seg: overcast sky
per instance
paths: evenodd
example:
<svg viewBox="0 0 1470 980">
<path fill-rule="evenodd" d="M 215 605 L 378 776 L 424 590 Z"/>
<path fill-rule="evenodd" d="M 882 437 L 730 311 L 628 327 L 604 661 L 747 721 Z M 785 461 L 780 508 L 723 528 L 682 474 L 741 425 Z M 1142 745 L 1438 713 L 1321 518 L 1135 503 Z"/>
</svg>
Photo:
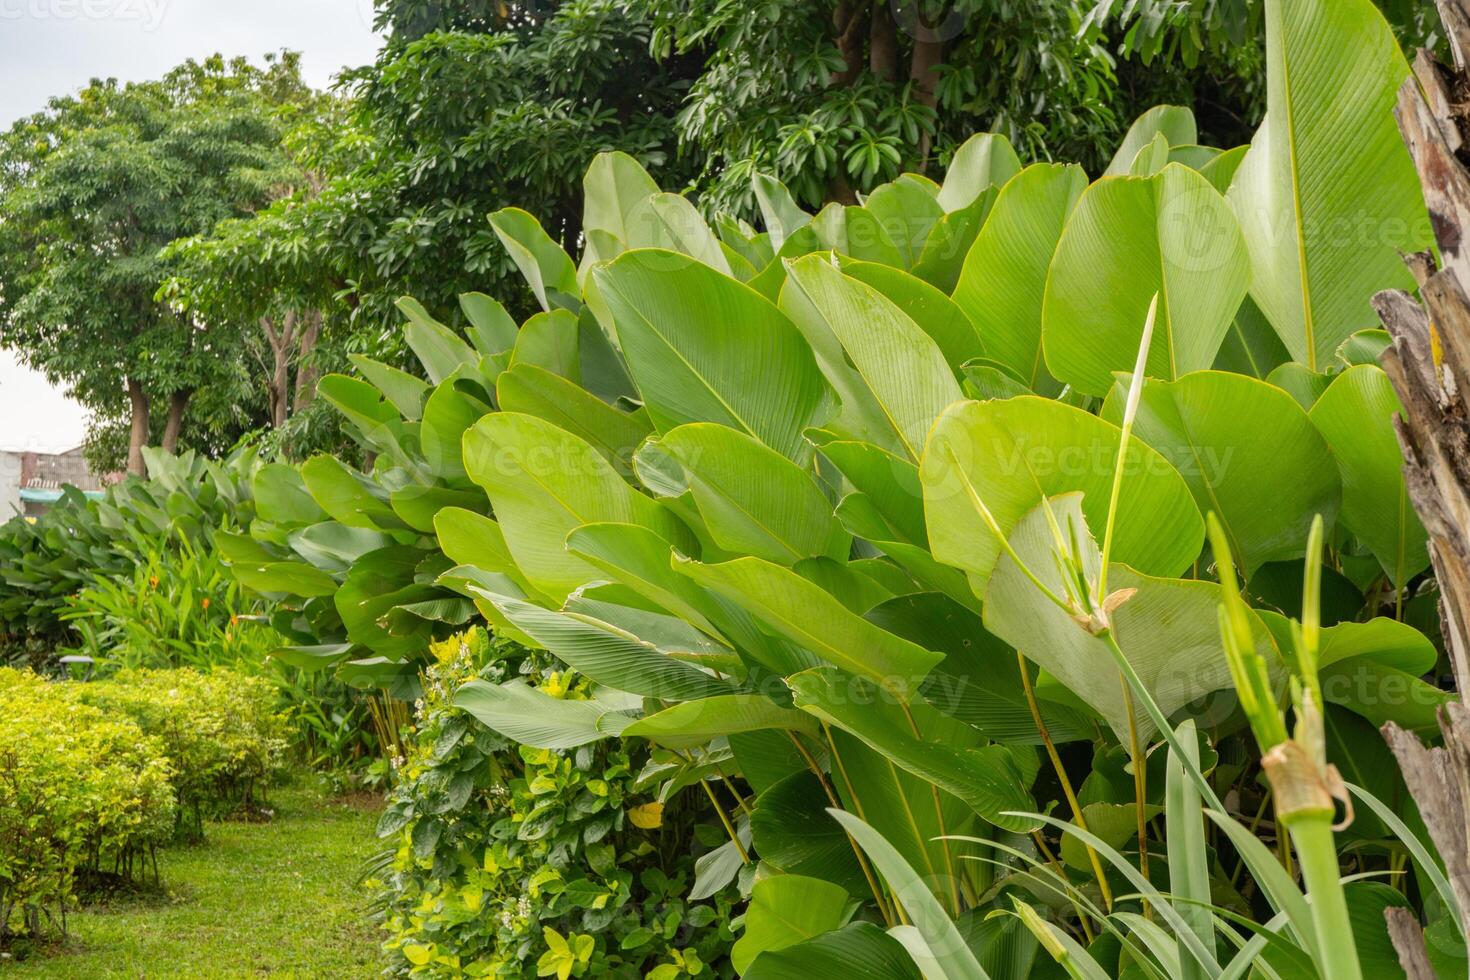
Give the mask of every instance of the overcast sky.
<svg viewBox="0 0 1470 980">
<path fill-rule="evenodd" d="M 341 68 L 370 63 L 379 43 L 371 30 L 372 0 L 0 0 L 0 127 L 42 108 L 50 96 L 77 91 L 95 77 L 116 77 L 125 81 L 157 78 L 182 61 L 218 52 L 255 58 L 284 48 L 301 51 L 307 81 L 324 88 Z M 18 365 L 12 355 L 0 351 L 0 449 L 63 450 L 79 445 L 85 432 L 85 412 L 41 379 Z"/>
</svg>

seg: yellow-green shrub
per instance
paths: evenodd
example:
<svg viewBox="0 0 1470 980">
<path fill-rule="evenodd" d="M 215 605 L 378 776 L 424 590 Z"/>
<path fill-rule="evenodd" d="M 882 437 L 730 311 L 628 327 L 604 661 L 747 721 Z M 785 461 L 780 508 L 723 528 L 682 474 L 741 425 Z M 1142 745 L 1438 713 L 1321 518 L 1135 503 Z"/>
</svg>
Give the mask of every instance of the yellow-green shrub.
<svg viewBox="0 0 1470 980">
<path fill-rule="evenodd" d="M 202 818 L 256 805 L 258 791 L 282 765 L 287 745 L 283 719 L 274 709 L 274 688 L 268 680 L 219 669 L 204 673 L 193 669 L 140 670 L 123 671 L 106 681 L 75 685 L 75 697 L 113 717 L 128 717 L 147 735 L 157 738 L 174 771 L 180 822 L 189 819 L 196 834 L 202 832 Z"/>
<path fill-rule="evenodd" d="M 17 935 L 34 935 L 50 924 L 61 925 L 60 912 L 71 899 L 79 873 L 107 868 L 129 875 L 142 868 L 140 859 L 173 828 L 175 807 L 170 764 L 158 739 L 145 734 L 127 717 L 113 717 L 77 698 L 77 684 L 49 684 L 27 672 L 0 669 L 0 943 Z"/>
</svg>

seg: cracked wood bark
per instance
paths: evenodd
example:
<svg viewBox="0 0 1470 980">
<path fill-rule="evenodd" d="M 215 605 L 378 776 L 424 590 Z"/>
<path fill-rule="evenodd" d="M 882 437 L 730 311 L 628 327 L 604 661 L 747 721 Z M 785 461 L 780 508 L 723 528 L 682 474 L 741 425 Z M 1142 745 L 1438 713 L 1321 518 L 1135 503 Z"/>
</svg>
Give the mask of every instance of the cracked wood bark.
<svg viewBox="0 0 1470 980">
<path fill-rule="evenodd" d="M 1396 114 L 1421 180 L 1444 267 L 1438 269 L 1427 254 L 1406 257 L 1421 285 L 1422 305 L 1403 291 L 1387 291 L 1375 297 L 1375 307 L 1394 341 L 1381 360 L 1405 409 L 1394 423 L 1405 458 L 1405 474 L 1409 495 L 1430 536 L 1430 553 L 1441 592 L 1441 622 L 1458 691 L 1470 690 L 1470 399 L 1470 173 L 1465 162 L 1470 159 L 1470 79 L 1465 62 L 1470 53 L 1470 0 L 1436 0 L 1455 60 L 1453 69 L 1442 67 L 1424 50 L 1414 61 L 1413 74 L 1400 91 Z M 1427 748 L 1416 735 L 1391 724 L 1384 731 L 1441 858 L 1460 910 L 1462 935 L 1470 934 L 1470 711 L 1462 704 L 1450 704 L 1439 712 L 1445 747 Z M 1420 921 L 1403 910 L 1389 910 L 1387 927 L 1409 980 L 1431 977 Z"/>
</svg>

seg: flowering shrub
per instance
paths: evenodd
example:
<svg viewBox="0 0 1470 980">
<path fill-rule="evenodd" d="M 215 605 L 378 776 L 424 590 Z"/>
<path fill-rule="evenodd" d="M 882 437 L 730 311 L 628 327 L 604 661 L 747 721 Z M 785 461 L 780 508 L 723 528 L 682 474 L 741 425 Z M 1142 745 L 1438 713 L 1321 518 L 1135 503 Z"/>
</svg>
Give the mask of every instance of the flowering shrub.
<svg viewBox="0 0 1470 980">
<path fill-rule="evenodd" d="M 173 768 L 180 829 L 201 837 L 204 818 L 255 806 L 262 786 L 283 766 L 287 746 L 283 718 L 274 710 L 275 690 L 271 681 L 220 669 L 205 673 L 191 669 L 171 670 L 127 670 L 104 682 L 75 685 L 75 697 L 114 718 L 127 716 L 146 734 L 157 738 Z"/>
<path fill-rule="evenodd" d="M 574 674 L 547 672 L 548 659 L 475 629 L 434 646 L 437 662 L 428 668 L 415 739 L 380 825 L 380 834 L 396 845 L 377 882 L 394 974 L 413 977 L 556 976 L 681 978 L 733 976 L 727 957 L 733 939 L 728 924 L 736 894 L 729 888 L 700 904 L 687 900 L 699 849 L 694 810 L 653 805 L 637 788 L 647 751 L 616 742 L 560 752 L 516 746 L 449 704 L 461 684 L 475 678 L 497 682 L 517 677 L 557 698 L 584 698 L 587 682 Z"/>
<path fill-rule="evenodd" d="M 34 938 L 49 928 L 64 931 L 64 912 L 81 874 L 113 870 L 130 877 L 143 871 L 144 860 L 173 827 L 175 808 L 171 766 L 160 741 L 124 717 L 115 717 L 76 698 L 76 685 L 49 684 L 30 673 L 0 668 L 0 945 L 20 936 Z"/>
</svg>

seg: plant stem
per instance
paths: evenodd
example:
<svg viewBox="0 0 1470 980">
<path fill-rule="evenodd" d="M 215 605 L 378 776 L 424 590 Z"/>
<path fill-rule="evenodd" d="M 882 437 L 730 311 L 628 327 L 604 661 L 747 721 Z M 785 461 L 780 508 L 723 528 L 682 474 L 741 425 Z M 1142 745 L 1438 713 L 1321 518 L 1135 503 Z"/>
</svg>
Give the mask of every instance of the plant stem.
<svg viewBox="0 0 1470 980">
<path fill-rule="evenodd" d="M 1146 812 L 1147 790 L 1147 758 L 1141 747 L 1133 698 L 1126 679 L 1120 671 L 1119 678 L 1122 690 L 1129 728 L 1129 750 L 1133 760 L 1140 873 L 1147 879 L 1149 874 L 1147 843 L 1147 821 Z M 1149 903 L 1144 900 L 1143 907 L 1146 915 L 1151 913 Z"/>
<path fill-rule="evenodd" d="M 845 833 L 884 920 L 886 925 L 892 927 L 896 922 L 884 898 L 884 894 L 861 848 L 851 836 Z M 802 742 L 798 733 L 788 729 L 787 733 L 810 769 L 817 778 L 824 792 L 832 806 L 837 809 L 843 809 L 841 802 L 830 783 L 822 772 L 815 758 Z"/>
<path fill-rule="evenodd" d="M 1319 942 L 1319 973 L 1334 980 L 1362 980 L 1362 974 L 1341 882 L 1331 816 L 1309 815 L 1297 816 L 1288 829 L 1298 854 Z"/>
<path fill-rule="evenodd" d="M 1029 676 L 1028 664 L 1024 655 L 1018 651 L 1017 655 L 1024 690 L 1033 718 L 1050 760 L 1056 772 L 1075 822 L 1083 831 L 1090 832 L 1070 779 L 1061 761 L 1041 712 Z M 1098 855 L 1090 845 L 1085 845 L 1107 912 L 1112 913 L 1113 897 Z"/>
<path fill-rule="evenodd" d="M 1188 761 L 1190 757 L 1184 753 L 1183 746 L 1155 701 L 1120 648 L 1111 629 L 1102 632 L 1098 637 L 1106 643 L 1126 681 L 1165 741 L 1182 761 L 1186 772 L 1211 808 L 1222 814 L 1228 813 L 1221 800 L 1197 767 Z"/>
<path fill-rule="evenodd" d="M 930 782 L 938 830 L 947 874 L 949 878 L 949 891 L 954 914 L 957 919 L 963 913 L 959 893 L 958 874 L 951 854 L 945 817 L 939 788 Z M 906 702 L 900 701 L 899 703 L 906 717 L 912 734 L 916 741 L 922 742 L 922 737 L 910 708 Z"/>
<path fill-rule="evenodd" d="M 740 841 L 735 829 L 713 791 L 706 780 L 700 779 L 700 784 L 704 789 L 716 811 L 730 839 L 734 844 L 743 864 L 751 864 L 749 855 Z"/>
</svg>

